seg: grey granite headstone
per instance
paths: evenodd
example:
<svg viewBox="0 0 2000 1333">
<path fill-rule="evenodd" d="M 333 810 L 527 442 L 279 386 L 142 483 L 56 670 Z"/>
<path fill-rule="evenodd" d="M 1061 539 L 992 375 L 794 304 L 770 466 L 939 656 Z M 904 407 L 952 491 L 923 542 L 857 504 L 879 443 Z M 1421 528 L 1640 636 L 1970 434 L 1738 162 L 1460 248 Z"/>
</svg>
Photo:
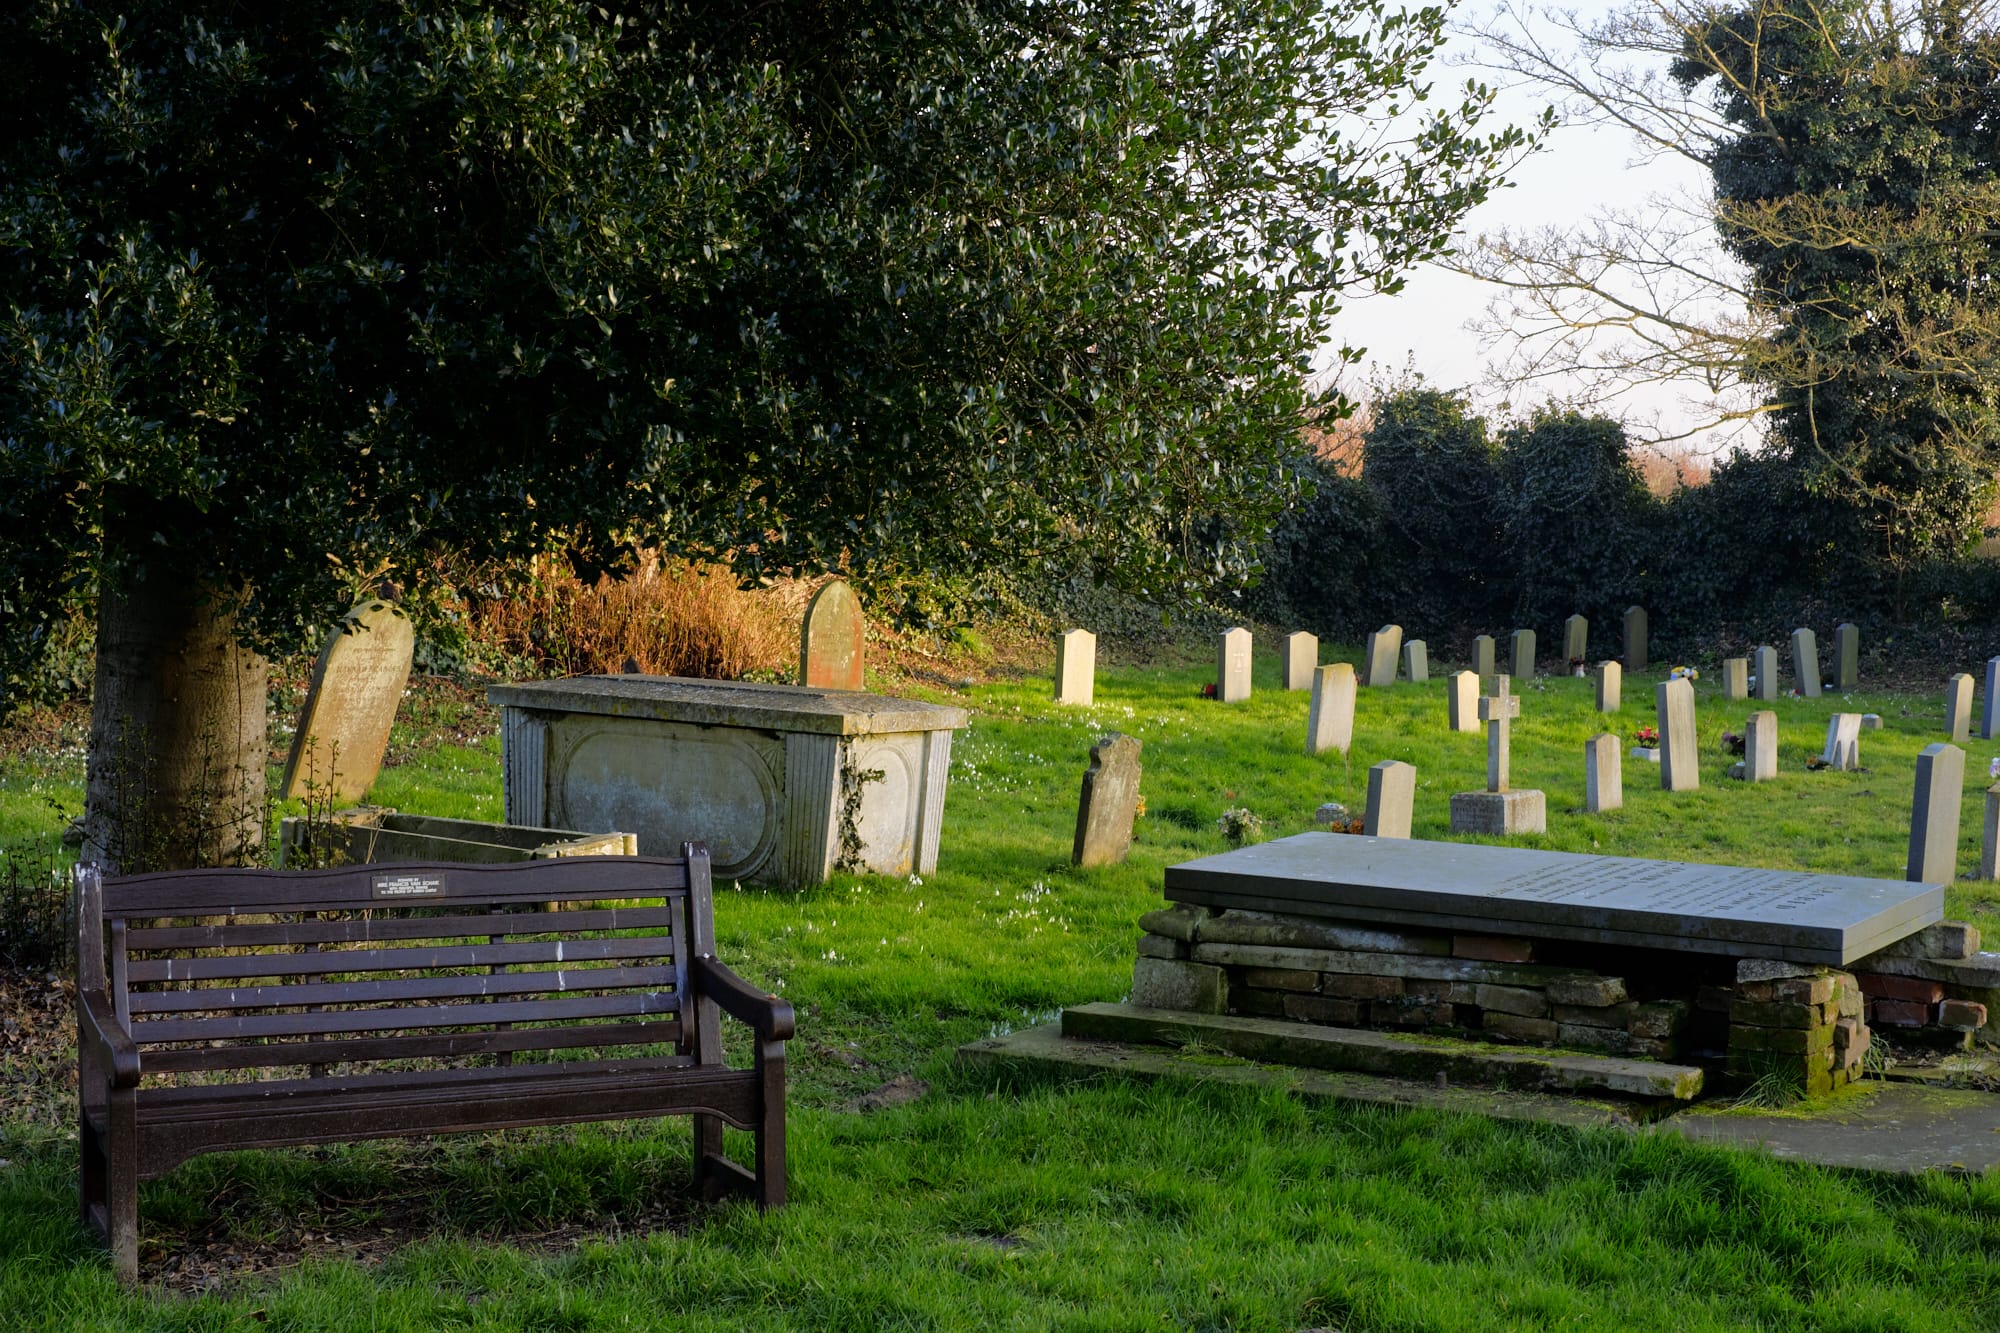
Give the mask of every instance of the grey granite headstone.
<svg viewBox="0 0 2000 1333">
<path fill-rule="evenodd" d="M 2000 739 L 2000 655 L 1987 660 L 1985 671 L 1981 719 L 1981 739 Z"/>
<path fill-rule="evenodd" d="M 1918 754 L 1906 876 L 1909 881 L 1924 884 L 1949 884 L 1956 879 L 1957 848 L 1966 753 L 1954 745 L 1936 743 L 1927 746 Z"/>
<path fill-rule="evenodd" d="M 1590 738 L 1585 744 L 1585 811 L 1592 813 L 1601 813 L 1622 808 L 1622 749 L 1619 737 L 1612 733 L 1601 733 Z"/>
<path fill-rule="evenodd" d="M 1386 760 L 1373 765 L 1369 771 L 1364 828 L 1366 836 L 1395 839 L 1408 839 L 1411 832 L 1416 771 L 1414 766 L 1402 761 Z"/>
<path fill-rule="evenodd" d="M 1306 754 L 1314 756 L 1334 749 L 1346 754 L 1351 744 L 1357 687 L 1354 668 L 1345 662 L 1318 666 L 1315 671 L 1309 708 Z"/>
<path fill-rule="evenodd" d="M 1946 694 L 1946 718 L 1948 737 L 1951 743 L 1963 745 L 1969 740 L 1971 709 L 1975 682 L 1968 673 L 1959 673 L 1952 676 L 1948 684 Z"/>
<path fill-rule="evenodd" d="M 1497 674 L 1496 665 L 1495 640 L 1491 635 L 1477 635 L 1473 640 L 1471 669 L 1480 679 L 1480 688 L 1486 688 L 1486 682 Z"/>
<path fill-rule="evenodd" d="M 1662 682 L 1656 688 L 1656 724 L 1659 741 L 1661 787 L 1671 792 L 1697 789 L 1699 783 L 1693 683 L 1683 677 Z"/>
<path fill-rule="evenodd" d="M 1573 666 L 1584 661 L 1588 652 L 1588 619 L 1580 614 L 1574 614 L 1567 618 L 1564 625 L 1563 656 L 1566 665 Z"/>
<path fill-rule="evenodd" d="M 858 599 L 846 581 L 837 579 L 825 584 L 809 602 L 801 628 L 799 684 L 807 688 L 842 691 L 863 691 L 864 643 L 865 619 Z"/>
<path fill-rule="evenodd" d="M 1363 685 L 1371 688 L 1392 686 L 1396 680 L 1402 641 L 1402 627 L 1390 623 L 1371 633 L 1367 638 Z"/>
<path fill-rule="evenodd" d="M 371 598 L 354 606 L 328 638 L 314 668 L 280 783 L 279 799 L 307 797 L 345 806 L 359 801 L 375 780 L 387 747 L 391 727 L 407 683 L 413 657 L 414 631 L 406 615 L 386 599 Z"/>
<path fill-rule="evenodd" d="M 1743 701 L 1749 697 L 1748 679 L 1749 675 L 1749 665 L 1747 657 L 1726 658 L 1722 664 L 1722 684 L 1723 698 L 1727 701 Z"/>
<path fill-rule="evenodd" d="M 1645 669 L 1648 664 L 1648 614 L 1644 608 L 1635 605 L 1627 608 L 1623 617 L 1623 665 L 1627 670 L 1638 671 Z"/>
<path fill-rule="evenodd" d="M 1779 677 L 1778 656 L 1776 648 L 1766 645 L 1757 648 L 1753 654 L 1753 676 L 1752 695 L 1757 701 L 1768 702 L 1776 701 L 1780 697 L 1782 689 Z"/>
<path fill-rule="evenodd" d="M 1814 630 L 1802 627 L 1795 630 L 1791 639 L 1791 653 L 1796 686 L 1803 697 L 1816 698 L 1822 695 L 1822 682 Z"/>
<path fill-rule="evenodd" d="M 1835 771 L 1853 771 L 1859 769 L 1858 743 L 1860 727 L 1860 715 L 1851 713 L 1836 713 L 1829 719 L 1822 757 L 1827 767 Z"/>
<path fill-rule="evenodd" d="M 1480 678 L 1475 671 L 1462 671 L 1453 674 L 1447 682 L 1448 726 L 1451 732 L 1476 732 L 1478 728 L 1477 705 Z"/>
<path fill-rule="evenodd" d="M 1057 636 L 1057 658 L 1055 678 L 1055 703 L 1090 706 L 1094 697 L 1095 635 L 1086 630 L 1074 629 Z"/>
<path fill-rule="evenodd" d="M 1858 627 L 1851 623 L 1843 623 L 1836 627 L 1834 642 L 1834 688 L 1843 692 L 1855 690 L 1858 686 L 1858 652 L 1859 634 Z"/>
<path fill-rule="evenodd" d="M 1984 812 L 1984 825 L 1979 876 L 1981 880 L 1990 882 L 2000 877 L 2000 783 L 1987 788 Z"/>
<path fill-rule="evenodd" d="M 1765 710 L 1751 714 L 1746 724 L 1745 741 L 1745 778 L 1750 781 L 1763 781 L 1775 778 L 1777 771 L 1777 714 L 1773 711 Z"/>
<path fill-rule="evenodd" d="M 1252 634 L 1247 628 L 1235 627 L 1218 635 L 1217 700 L 1228 703 L 1244 701 L 1250 697 L 1252 690 Z"/>
<path fill-rule="evenodd" d="M 1516 629 L 1510 637 L 1509 674 L 1520 681 L 1530 681 L 1534 678 L 1536 658 L 1536 633 L 1531 629 Z"/>
<path fill-rule="evenodd" d="M 1606 660 L 1598 665 L 1595 674 L 1595 707 L 1599 713 L 1614 713 L 1621 710 L 1622 700 L 1622 666 L 1617 660 Z"/>
<path fill-rule="evenodd" d="M 1428 666 L 1427 643 L 1422 640 L 1409 640 L 1403 646 L 1404 675 L 1412 683 L 1419 684 L 1428 682 Z"/>
<path fill-rule="evenodd" d="M 1318 662 L 1319 645 L 1316 636 L 1305 632 L 1295 632 L 1288 635 L 1285 641 L 1282 668 L 1282 688 L 1288 691 L 1310 689 Z"/>
<path fill-rule="evenodd" d="M 1844 967 L 1943 918 L 1943 889 L 1937 884 L 1592 855 L 1456 842 L 1384 840 L 1327 833 L 1303 833 L 1169 867 L 1164 874 L 1167 899 L 1219 907 L 1532 936 Z"/>
<path fill-rule="evenodd" d="M 1123 733 L 1110 733 L 1091 748 L 1089 765 L 1083 777 L 1072 854 L 1073 865 L 1085 867 L 1119 864 L 1125 860 L 1131 843 L 1140 785 L 1142 742 Z"/>
</svg>

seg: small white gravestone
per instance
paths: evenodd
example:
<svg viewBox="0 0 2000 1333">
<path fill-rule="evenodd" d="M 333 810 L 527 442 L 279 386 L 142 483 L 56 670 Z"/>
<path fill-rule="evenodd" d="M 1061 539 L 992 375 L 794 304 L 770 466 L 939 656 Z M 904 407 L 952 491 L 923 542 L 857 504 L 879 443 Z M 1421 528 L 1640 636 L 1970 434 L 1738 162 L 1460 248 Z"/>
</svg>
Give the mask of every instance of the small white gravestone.
<svg viewBox="0 0 2000 1333">
<path fill-rule="evenodd" d="M 1564 646 L 1563 655 L 1566 665 L 1572 666 L 1582 663 L 1587 655 L 1589 622 L 1582 614 L 1574 614 L 1566 619 L 1564 626 Z"/>
<path fill-rule="evenodd" d="M 1695 701 L 1692 683 L 1684 677 L 1661 682 L 1656 689 L 1656 722 L 1659 744 L 1662 789 L 1671 792 L 1694 790 L 1699 784 L 1695 716 Z"/>
<path fill-rule="evenodd" d="M 1803 697 L 1816 698 L 1822 695 L 1822 681 L 1814 631 L 1803 627 L 1794 631 L 1791 640 L 1791 650 L 1796 686 Z"/>
<path fill-rule="evenodd" d="M 1288 691 L 1310 689 L 1318 662 L 1319 643 L 1315 635 L 1305 632 L 1295 632 L 1288 635 L 1285 640 L 1282 666 L 1282 688 Z"/>
<path fill-rule="evenodd" d="M 1486 682 L 1493 679 L 1496 674 L 1496 647 L 1494 638 L 1490 635 L 1478 635 L 1473 639 L 1471 669 L 1480 679 L 1480 688 L 1486 688 Z"/>
<path fill-rule="evenodd" d="M 1369 771 L 1366 808 L 1363 833 L 1370 837 L 1408 839 L 1411 833 L 1416 769 L 1405 761 L 1386 760 L 1373 765 Z"/>
<path fill-rule="evenodd" d="M 1959 673 L 1952 676 L 1948 684 L 1946 694 L 1946 718 L 1948 738 L 1951 743 L 1962 745 L 1968 741 L 1974 685 L 1972 677 L 1966 673 Z"/>
<path fill-rule="evenodd" d="M 1953 745 L 1933 743 L 1918 753 L 1906 879 L 1912 882 L 1950 884 L 1956 879 L 1957 850 L 1965 760 L 1964 751 Z"/>
<path fill-rule="evenodd" d="M 1826 766 L 1836 771 L 1853 771 L 1859 769 L 1858 744 L 1860 725 L 1860 715 L 1851 713 L 1836 713 L 1829 720 L 1822 757 Z"/>
<path fill-rule="evenodd" d="M 1428 666 L 1427 643 L 1422 640 L 1410 640 L 1403 645 L 1403 660 L 1405 677 L 1412 683 L 1419 684 L 1428 683 Z"/>
<path fill-rule="evenodd" d="M 1606 660 L 1598 665 L 1595 675 L 1595 708 L 1599 713 L 1614 713 L 1620 711 L 1622 702 L 1622 665 L 1616 660 Z"/>
<path fill-rule="evenodd" d="M 408 680 L 414 649 L 414 630 L 403 612 L 384 598 L 371 598 L 353 606 L 326 641 L 314 669 L 280 782 L 279 799 L 323 798 L 338 806 L 358 802 L 375 780 L 387 747 L 391 727 Z"/>
<path fill-rule="evenodd" d="M 1094 684 L 1095 635 L 1079 628 L 1058 635 L 1055 689 L 1055 703 L 1088 706 L 1094 701 Z"/>
<path fill-rule="evenodd" d="M 1626 670 L 1639 671 L 1645 669 L 1648 664 L 1648 614 L 1643 607 L 1636 605 L 1626 608 L 1623 619 L 1624 644 L 1623 663 Z"/>
<path fill-rule="evenodd" d="M 1391 686 L 1395 684 L 1402 640 L 1402 627 L 1389 623 L 1368 636 L 1362 684 L 1372 688 Z"/>
<path fill-rule="evenodd" d="M 1836 627 L 1834 648 L 1835 664 L 1834 686 L 1836 690 L 1845 692 L 1858 688 L 1858 652 L 1859 634 L 1858 627 L 1851 623 L 1844 623 Z"/>
<path fill-rule="evenodd" d="M 1345 662 L 1318 666 L 1314 673 L 1308 720 L 1307 755 L 1315 755 L 1336 749 L 1345 755 L 1351 744 L 1357 685 L 1354 668 Z"/>
<path fill-rule="evenodd" d="M 1773 711 L 1765 710 L 1751 714 L 1746 724 L 1744 766 L 1746 779 L 1750 781 L 1763 781 L 1775 778 L 1777 773 L 1777 714 Z"/>
<path fill-rule="evenodd" d="M 1249 698 L 1252 691 L 1252 634 L 1247 628 L 1235 627 L 1224 632 L 1218 637 L 1217 700 L 1227 703 L 1239 702 Z"/>
<path fill-rule="evenodd" d="M 1600 813 L 1622 808 L 1622 758 L 1619 738 L 1614 733 L 1601 733 L 1590 738 L 1585 744 L 1585 810 L 1591 813 Z"/>
<path fill-rule="evenodd" d="M 1726 701 L 1743 701 L 1749 697 L 1749 666 L 1747 657 L 1726 658 L 1722 665 L 1722 684 L 1723 696 Z"/>
<path fill-rule="evenodd" d="M 1753 697 L 1759 701 L 1766 702 L 1776 701 L 1780 697 L 1781 685 L 1779 678 L 1777 650 L 1771 646 L 1765 645 L 1757 648 L 1753 654 Z"/>
<path fill-rule="evenodd" d="M 1517 679 L 1532 680 L 1534 676 L 1537 649 L 1535 632 L 1531 629 L 1516 629 L 1510 637 L 1510 675 Z"/>
<path fill-rule="evenodd" d="M 1480 678 L 1475 671 L 1462 671 L 1453 674 L 1448 681 L 1448 720 L 1449 730 L 1456 733 L 1478 731 L 1477 702 Z"/>
</svg>

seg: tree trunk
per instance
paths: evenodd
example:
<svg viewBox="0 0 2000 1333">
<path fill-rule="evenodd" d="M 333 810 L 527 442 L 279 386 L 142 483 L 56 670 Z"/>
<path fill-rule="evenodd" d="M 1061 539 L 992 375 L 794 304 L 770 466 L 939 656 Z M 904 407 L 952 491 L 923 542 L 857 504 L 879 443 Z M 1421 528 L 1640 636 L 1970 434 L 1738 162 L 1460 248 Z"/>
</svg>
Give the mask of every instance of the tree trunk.
<svg viewBox="0 0 2000 1333">
<path fill-rule="evenodd" d="M 241 864 L 261 852 L 265 838 L 267 662 L 233 639 L 233 618 L 203 588 L 158 578 L 100 593 L 83 855 L 121 873 L 205 865 Z"/>
</svg>

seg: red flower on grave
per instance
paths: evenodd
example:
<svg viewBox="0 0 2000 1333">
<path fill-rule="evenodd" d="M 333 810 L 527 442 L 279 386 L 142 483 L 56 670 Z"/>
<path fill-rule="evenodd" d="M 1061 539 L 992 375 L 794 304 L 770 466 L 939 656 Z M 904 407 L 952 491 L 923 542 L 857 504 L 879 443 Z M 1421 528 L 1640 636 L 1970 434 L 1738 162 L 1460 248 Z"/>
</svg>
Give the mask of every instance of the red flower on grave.
<svg viewBox="0 0 2000 1333">
<path fill-rule="evenodd" d="M 1212 682 L 1202 684 L 1200 693 L 1202 698 L 1216 698 L 1218 693 L 1216 683 Z"/>
</svg>

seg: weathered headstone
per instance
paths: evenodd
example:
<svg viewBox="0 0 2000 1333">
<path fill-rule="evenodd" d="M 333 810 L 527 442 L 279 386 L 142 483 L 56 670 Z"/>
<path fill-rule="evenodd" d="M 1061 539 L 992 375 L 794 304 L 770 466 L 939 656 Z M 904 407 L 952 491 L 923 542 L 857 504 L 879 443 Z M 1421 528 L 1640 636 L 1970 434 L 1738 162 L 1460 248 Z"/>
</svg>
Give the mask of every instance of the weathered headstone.
<svg viewBox="0 0 2000 1333">
<path fill-rule="evenodd" d="M 1620 738 L 1612 733 L 1601 733 L 1590 738 L 1585 744 L 1585 810 L 1591 813 L 1601 813 L 1622 808 L 1622 753 Z"/>
<path fill-rule="evenodd" d="M 1743 701 L 1749 697 L 1748 679 L 1749 675 L 1749 665 L 1747 657 L 1726 658 L 1722 664 L 1722 684 L 1723 696 L 1726 701 Z"/>
<path fill-rule="evenodd" d="M 1642 671 L 1648 664 L 1648 615 L 1644 608 L 1635 605 L 1627 608 L 1623 617 L 1623 665 L 1626 670 Z"/>
<path fill-rule="evenodd" d="M 1351 744 L 1357 687 L 1354 668 L 1346 662 L 1320 665 L 1315 669 L 1309 711 L 1306 753 L 1314 756 L 1334 749 L 1346 754 Z"/>
<path fill-rule="evenodd" d="M 1496 675 L 1496 649 L 1494 637 L 1488 635 L 1477 635 L 1473 640 L 1471 670 L 1480 678 L 1481 688 L 1485 688 L 1485 683 Z"/>
<path fill-rule="evenodd" d="M 1571 614 L 1564 623 L 1563 656 L 1565 664 L 1572 667 L 1583 662 L 1588 653 L 1588 619 L 1580 614 Z"/>
<path fill-rule="evenodd" d="M 1777 714 L 1773 711 L 1765 710 L 1751 714 L 1746 724 L 1744 766 L 1746 779 L 1750 781 L 1763 781 L 1775 778 L 1777 771 Z"/>
<path fill-rule="evenodd" d="M 1412 683 L 1419 684 L 1428 682 L 1428 666 L 1427 643 L 1422 640 L 1409 640 L 1403 646 L 1404 675 Z"/>
<path fill-rule="evenodd" d="M 354 606 L 328 638 L 314 668 L 280 784 L 279 799 L 307 797 L 346 806 L 361 799 L 375 779 L 388 743 L 390 730 L 408 680 L 414 650 L 414 631 L 404 612 L 383 598 L 371 598 Z"/>
<path fill-rule="evenodd" d="M 1462 671 L 1453 674 L 1448 681 L 1448 729 L 1453 732 L 1474 732 L 1478 729 L 1477 702 L 1480 679 L 1475 671 Z"/>
<path fill-rule="evenodd" d="M 1858 627 L 1851 623 L 1843 623 L 1836 627 L 1834 645 L 1834 688 L 1843 692 L 1855 690 L 1858 686 L 1858 652 L 1859 634 Z"/>
<path fill-rule="evenodd" d="M 1364 834 L 1371 837 L 1408 839 L 1411 832 L 1416 771 L 1414 766 L 1402 761 L 1384 760 L 1372 766 L 1369 771 L 1366 809 L 1364 819 Z"/>
<path fill-rule="evenodd" d="M 1246 628 L 1236 627 L 1219 634 L 1216 697 L 1220 702 L 1239 702 L 1249 698 L 1252 691 L 1252 633 Z"/>
<path fill-rule="evenodd" d="M 1951 743 L 1962 745 L 1968 742 L 1974 683 L 1969 673 L 1957 673 L 1951 677 L 1946 690 L 1946 718 L 1948 738 Z"/>
<path fill-rule="evenodd" d="M 1519 679 L 1532 680 L 1535 674 L 1536 652 L 1536 633 L 1531 629 L 1516 629 L 1510 637 L 1509 675 Z"/>
<path fill-rule="evenodd" d="M 1753 671 L 1754 679 L 1752 694 L 1757 701 L 1769 702 L 1777 700 L 1781 693 L 1777 651 L 1773 646 L 1765 645 L 1757 648 L 1753 654 Z"/>
<path fill-rule="evenodd" d="M 1918 754 L 1906 877 L 1909 881 L 1930 884 L 1949 884 L 1955 881 L 1965 753 L 1954 745 L 1936 743 L 1927 746 Z"/>
<path fill-rule="evenodd" d="M 1365 672 L 1362 684 L 1371 688 L 1392 686 L 1396 679 L 1402 641 L 1402 627 L 1389 623 L 1368 636 L 1366 647 Z"/>
<path fill-rule="evenodd" d="M 1601 713 L 1614 713 L 1620 711 L 1622 704 L 1622 676 L 1623 668 L 1617 660 L 1606 660 L 1598 665 L 1595 674 L 1595 708 Z"/>
<path fill-rule="evenodd" d="M 1094 701 L 1094 684 L 1095 637 L 1093 633 L 1080 629 L 1073 629 L 1058 636 L 1055 688 L 1055 702 L 1088 706 Z"/>
<path fill-rule="evenodd" d="M 846 581 L 836 579 L 823 586 L 809 602 L 801 629 L 799 683 L 808 688 L 849 691 L 863 691 L 864 639 L 864 616 L 858 599 Z"/>
<path fill-rule="evenodd" d="M 1695 716 L 1695 702 L 1692 683 L 1683 677 L 1662 682 L 1656 687 L 1656 724 L 1659 740 L 1661 785 L 1663 790 L 1673 792 L 1697 789 L 1699 783 Z"/>
<path fill-rule="evenodd" d="M 1085 867 L 1119 864 L 1125 860 L 1131 844 L 1140 786 L 1142 742 L 1133 737 L 1115 732 L 1105 736 L 1091 748 L 1089 765 L 1083 777 L 1072 854 L 1073 865 Z"/>
<path fill-rule="evenodd" d="M 1836 713 L 1829 719 L 1822 757 L 1826 767 L 1838 771 L 1853 771 L 1859 768 L 1858 744 L 1860 727 L 1860 715 L 1851 713 Z"/>
<path fill-rule="evenodd" d="M 1988 788 L 1985 801 L 1982 849 L 1979 876 L 1981 880 L 1990 882 L 2000 877 L 2000 783 Z"/>
<path fill-rule="evenodd" d="M 1802 627 L 1794 631 L 1791 640 L 1791 654 L 1796 685 L 1803 698 L 1821 698 L 1822 686 L 1815 634 L 1810 628 Z"/>
<path fill-rule="evenodd" d="M 1282 669 L 1282 688 L 1288 691 L 1310 689 L 1318 662 L 1319 645 L 1316 636 L 1305 632 L 1295 632 L 1288 635 L 1285 641 Z"/>
<path fill-rule="evenodd" d="M 1520 699 L 1509 692 L 1509 676 L 1499 676 L 1497 695 L 1478 700 L 1478 717 L 1488 728 L 1488 785 L 1486 791 L 1454 793 L 1450 802 L 1450 827 L 1453 832 L 1498 835 L 1545 832 L 1546 826 L 1545 794 L 1538 790 L 1510 790 L 1510 722 L 1520 715 Z"/>
<path fill-rule="evenodd" d="M 2000 739 L 2000 655 L 1988 660 L 1985 670 L 1981 720 L 1981 739 Z"/>
</svg>

